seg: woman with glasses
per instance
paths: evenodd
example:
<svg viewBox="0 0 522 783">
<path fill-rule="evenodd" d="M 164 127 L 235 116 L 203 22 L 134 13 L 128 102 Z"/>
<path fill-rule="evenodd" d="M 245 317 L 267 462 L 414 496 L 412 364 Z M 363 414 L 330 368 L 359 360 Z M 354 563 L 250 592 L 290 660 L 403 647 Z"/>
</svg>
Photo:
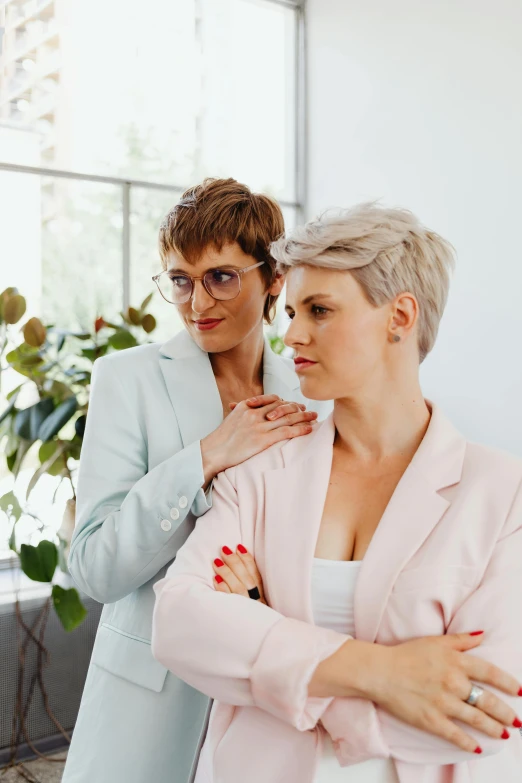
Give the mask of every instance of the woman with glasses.
<svg viewBox="0 0 522 783">
<path fill-rule="evenodd" d="M 280 443 L 218 476 L 212 509 L 196 528 L 162 581 L 157 583 L 152 649 L 159 662 L 215 699 L 195 783 L 516 783 L 522 776 L 522 629 L 520 605 L 522 586 L 522 460 L 467 440 L 421 392 L 419 366 L 434 345 L 446 301 L 453 258 L 452 247 L 405 210 L 385 209 L 372 204 L 321 216 L 271 248 L 287 278 L 286 308 L 291 321 L 284 340 L 295 352 L 295 366 L 307 399 L 334 399 L 334 413 L 308 437 Z"/>
<path fill-rule="evenodd" d="M 277 203 L 232 180 L 207 180 L 186 192 L 164 219 L 158 241 L 164 271 L 153 278 L 164 300 L 177 309 L 186 330 L 161 345 L 147 345 L 102 357 L 95 364 L 78 481 L 76 526 L 68 564 L 75 582 L 86 593 L 104 604 L 63 783 L 187 783 L 205 728 L 209 699 L 177 678 L 151 656 L 151 635 L 154 583 L 160 579 L 193 528 L 195 519 L 212 506 L 212 480 L 218 473 L 249 458 L 277 442 L 309 434 L 320 410 L 328 412 L 328 403 L 307 412 L 291 362 L 274 354 L 263 336 L 263 320 L 270 322 L 283 285 L 268 247 L 283 231 L 283 218 Z"/>
</svg>

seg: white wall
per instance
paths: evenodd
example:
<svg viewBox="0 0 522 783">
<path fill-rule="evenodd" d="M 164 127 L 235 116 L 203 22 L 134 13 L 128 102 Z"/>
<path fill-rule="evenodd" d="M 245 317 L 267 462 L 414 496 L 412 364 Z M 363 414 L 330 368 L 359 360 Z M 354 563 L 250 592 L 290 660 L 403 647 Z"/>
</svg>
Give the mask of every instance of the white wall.
<svg viewBox="0 0 522 783">
<path fill-rule="evenodd" d="M 382 198 L 383 203 L 408 207 L 429 226 L 450 240 L 458 250 L 458 269 L 436 348 L 422 367 L 425 395 L 439 402 L 459 428 L 472 438 L 522 454 L 522 129 L 522 2 L 513 0 L 308 0 L 309 158 L 308 209 L 310 216 L 329 206 L 346 206 L 364 199 Z"/>
</svg>

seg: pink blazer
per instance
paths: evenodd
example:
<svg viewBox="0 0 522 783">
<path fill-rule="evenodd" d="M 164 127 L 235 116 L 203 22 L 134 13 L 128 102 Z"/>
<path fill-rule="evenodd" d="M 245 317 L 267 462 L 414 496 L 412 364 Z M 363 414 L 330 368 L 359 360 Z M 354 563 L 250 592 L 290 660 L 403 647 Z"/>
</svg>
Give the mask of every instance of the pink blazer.
<svg viewBox="0 0 522 783">
<path fill-rule="evenodd" d="M 514 728 L 510 740 L 496 740 L 474 733 L 484 752 L 478 759 L 446 742 L 400 722 L 367 700 L 351 698 L 321 699 L 308 697 L 307 685 L 318 663 L 335 652 L 349 637 L 314 626 L 311 602 L 311 568 L 330 475 L 334 429 L 332 416 L 307 437 L 284 442 L 221 474 L 215 483 L 213 508 L 201 519 L 164 578 L 157 583 L 152 645 L 154 657 L 183 679 L 215 700 L 195 782 L 201 783 L 311 783 L 321 746 L 322 724 L 332 738 L 340 764 L 348 766 L 375 757 L 393 757 L 401 783 L 516 783 L 522 780 L 522 738 Z M 497 664 L 522 681 L 522 462 L 501 452 L 465 441 L 435 405 L 427 434 L 396 489 L 361 564 L 355 598 L 356 639 L 390 645 L 421 636 L 485 629 L 484 643 L 475 653 Z M 270 606 L 214 591 L 212 562 L 224 544 L 233 548 L 241 541 L 255 555 Z M 521 714 L 522 699 L 503 696 Z"/>
</svg>

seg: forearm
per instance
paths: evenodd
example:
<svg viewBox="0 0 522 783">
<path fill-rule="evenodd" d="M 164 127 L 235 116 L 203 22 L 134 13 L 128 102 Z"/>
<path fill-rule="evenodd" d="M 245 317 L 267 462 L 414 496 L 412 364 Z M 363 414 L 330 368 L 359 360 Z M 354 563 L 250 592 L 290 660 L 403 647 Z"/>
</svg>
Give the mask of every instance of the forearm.
<svg viewBox="0 0 522 783">
<path fill-rule="evenodd" d="M 122 598 L 155 576 L 162 567 L 171 562 L 191 531 L 193 523 L 190 516 L 191 507 L 197 497 L 201 513 L 208 504 L 200 491 L 203 478 L 198 442 L 161 463 L 129 488 L 120 505 L 116 505 L 122 494 L 116 476 L 101 474 L 97 466 L 89 461 L 88 453 L 81 472 L 78 490 L 76 527 L 71 545 L 69 567 L 74 580 L 82 590 L 100 602 L 109 603 Z"/>
<path fill-rule="evenodd" d="M 311 697 L 361 698 L 371 699 L 377 676 L 382 667 L 384 649 L 381 645 L 350 639 L 343 644 L 334 654 L 320 663 L 314 673 L 308 688 L 308 692 Z"/>
</svg>

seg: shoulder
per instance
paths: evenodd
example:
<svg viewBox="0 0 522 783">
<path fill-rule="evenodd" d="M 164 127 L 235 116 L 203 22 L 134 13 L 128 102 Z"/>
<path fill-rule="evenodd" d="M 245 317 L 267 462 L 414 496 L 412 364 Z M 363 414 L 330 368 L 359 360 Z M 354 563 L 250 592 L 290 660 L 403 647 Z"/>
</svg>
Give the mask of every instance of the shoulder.
<svg viewBox="0 0 522 783">
<path fill-rule="evenodd" d="M 121 381 L 132 378 L 149 377 L 159 366 L 160 343 L 152 343 L 113 352 L 97 359 L 93 368 L 95 377 L 104 377 L 117 375 Z"/>
<path fill-rule="evenodd" d="M 509 507 L 522 492 L 522 459 L 500 449 L 473 442 L 467 441 L 462 476 L 465 481 L 474 488 L 474 493 L 487 503 L 497 497 L 502 506 Z"/>
<path fill-rule="evenodd" d="M 522 481 L 522 459 L 503 450 L 470 441 L 467 441 L 464 465 L 467 470 L 472 471 L 482 478 L 489 480 L 502 478 L 507 481 L 516 482 Z"/>
<path fill-rule="evenodd" d="M 293 466 L 312 455 L 316 455 L 324 447 L 331 448 L 333 437 L 333 431 L 332 417 L 322 422 L 314 424 L 312 433 L 281 441 L 268 448 L 226 472 L 234 484 L 243 480 L 257 482 L 264 473 Z"/>
</svg>

